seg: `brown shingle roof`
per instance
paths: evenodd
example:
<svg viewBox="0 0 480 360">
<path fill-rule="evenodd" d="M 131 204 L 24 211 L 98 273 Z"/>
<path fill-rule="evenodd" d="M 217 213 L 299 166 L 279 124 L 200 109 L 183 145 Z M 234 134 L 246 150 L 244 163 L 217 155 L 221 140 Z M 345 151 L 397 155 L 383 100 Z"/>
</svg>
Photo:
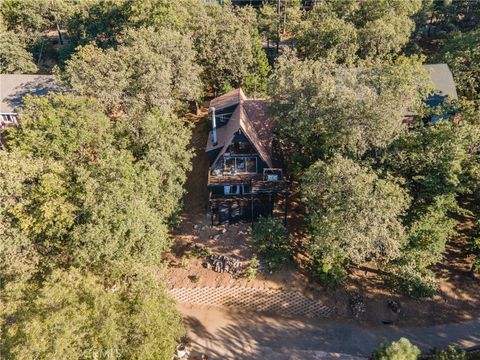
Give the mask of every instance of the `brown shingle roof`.
<svg viewBox="0 0 480 360">
<path fill-rule="evenodd" d="M 245 101 L 241 104 L 245 114 L 243 127 L 247 134 L 246 135 L 253 141 L 263 160 L 272 168 L 272 151 L 273 129 L 273 120 L 268 112 L 268 101 L 263 99 L 251 99 Z"/>
<path fill-rule="evenodd" d="M 210 103 L 210 107 L 215 107 L 217 110 L 229 107 L 237 104 L 241 101 L 247 99 L 241 88 L 239 88 L 229 92 L 218 97 L 213 99 Z"/>
<path fill-rule="evenodd" d="M 237 131 L 241 129 L 246 136 L 257 150 L 260 157 L 264 161 L 272 168 L 272 149 L 273 127 L 273 121 L 268 112 L 268 102 L 263 99 L 247 99 L 240 88 L 228 94 L 229 101 L 222 100 L 222 104 L 229 103 L 224 108 L 238 104 L 230 119 L 226 125 L 217 129 L 217 146 L 213 145 L 211 139 L 211 131 L 207 143 L 206 152 L 218 148 L 222 148 L 212 165 L 214 166 L 218 159 L 224 154 L 231 143 Z M 215 102 L 218 98 L 211 102 L 217 104 L 216 109 L 220 102 Z M 236 97 L 237 100 L 236 104 L 232 99 Z M 231 93 L 240 94 L 237 97 Z"/>
</svg>

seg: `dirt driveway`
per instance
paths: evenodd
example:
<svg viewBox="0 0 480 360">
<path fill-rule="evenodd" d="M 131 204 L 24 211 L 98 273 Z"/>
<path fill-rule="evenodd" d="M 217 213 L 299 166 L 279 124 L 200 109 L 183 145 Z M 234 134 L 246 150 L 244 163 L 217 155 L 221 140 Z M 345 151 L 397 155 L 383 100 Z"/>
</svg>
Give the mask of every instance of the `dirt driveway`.
<svg viewBox="0 0 480 360">
<path fill-rule="evenodd" d="M 210 359 L 263 359 L 267 360 L 318 359 L 354 359 L 347 356 L 343 357 L 325 354 L 324 357 L 314 357 L 315 352 L 341 353 L 352 354 L 356 356 L 367 357 L 383 342 L 397 340 L 401 337 L 406 337 L 426 352 L 434 347 L 443 348 L 451 344 L 466 348 L 480 344 L 480 319 L 454 324 L 448 324 L 425 327 L 400 327 L 385 325 L 373 326 L 367 323 L 353 321 L 298 318 L 291 318 L 279 315 L 275 316 L 237 312 L 225 308 L 198 306 L 179 305 L 178 308 L 183 315 L 188 328 L 193 350 L 206 352 Z"/>
</svg>

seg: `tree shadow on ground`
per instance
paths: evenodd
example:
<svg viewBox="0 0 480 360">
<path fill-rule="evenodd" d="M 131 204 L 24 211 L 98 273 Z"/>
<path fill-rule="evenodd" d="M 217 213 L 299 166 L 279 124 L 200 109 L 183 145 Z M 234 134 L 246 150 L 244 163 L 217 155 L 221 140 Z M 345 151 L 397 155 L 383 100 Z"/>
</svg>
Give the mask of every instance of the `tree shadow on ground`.
<svg viewBox="0 0 480 360">
<path fill-rule="evenodd" d="M 433 348 L 443 348 L 450 344 L 454 344 L 461 347 L 469 347 L 480 343 L 480 320 L 459 324 L 449 324 L 423 328 L 419 327 L 373 326 L 353 321 L 339 321 L 289 317 L 223 309 L 219 310 L 210 308 L 202 311 L 212 311 L 211 319 L 206 321 L 221 322 L 213 331 L 209 332 L 203 324 L 194 316 L 190 315 L 186 317 L 186 323 L 194 337 L 193 346 L 206 352 L 212 359 L 216 358 L 282 360 L 291 359 L 292 354 L 303 352 L 305 360 L 307 356 L 306 351 L 322 351 L 336 353 L 343 353 L 367 357 L 383 342 L 397 340 L 401 337 L 407 337 L 425 352 Z"/>
</svg>

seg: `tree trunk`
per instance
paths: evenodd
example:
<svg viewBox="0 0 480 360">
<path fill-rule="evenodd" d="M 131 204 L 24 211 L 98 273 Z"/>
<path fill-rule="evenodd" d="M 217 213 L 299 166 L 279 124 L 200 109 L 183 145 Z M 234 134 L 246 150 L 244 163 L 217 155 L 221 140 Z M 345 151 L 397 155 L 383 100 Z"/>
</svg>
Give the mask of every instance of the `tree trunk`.
<svg viewBox="0 0 480 360">
<path fill-rule="evenodd" d="M 61 32 L 61 30 L 59 25 L 57 22 L 56 27 L 59 39 L 60 44 L 62 45 L 64 44 L 63 39 Z"/>
</svg>

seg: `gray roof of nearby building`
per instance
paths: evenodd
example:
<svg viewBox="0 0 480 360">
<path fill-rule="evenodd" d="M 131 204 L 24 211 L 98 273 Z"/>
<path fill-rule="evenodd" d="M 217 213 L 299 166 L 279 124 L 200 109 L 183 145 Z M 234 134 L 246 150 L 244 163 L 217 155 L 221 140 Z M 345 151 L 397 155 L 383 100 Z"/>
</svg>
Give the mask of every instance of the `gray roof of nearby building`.
<svg viewBox="0 0 480 360">
<path fill-rule="evenodd" d="M 431 64 L 423 66 L 430 72 L 431 79 L 434 85 L 435 89 L 434 94 L 426 101 L 432 106 L 437 106 L 447 96 L 452 99 L 458 99 L 455 82 L 452 74 L 448 65 L 446 64 Z"/>
<path fill-rule="evenodd" d="M 1 100 L 0 107 L 0 113 L 9 113 L 18 112 L 18 110 L 23 104 L 23 97 L 28 94 L 35 96 L 45 95 L 51 91 L 60 91 L 60 87 L 55 81 L 53 75 L 33 75 L 11 74 L 0 74 L 0 96 Z"/>
</svg>

